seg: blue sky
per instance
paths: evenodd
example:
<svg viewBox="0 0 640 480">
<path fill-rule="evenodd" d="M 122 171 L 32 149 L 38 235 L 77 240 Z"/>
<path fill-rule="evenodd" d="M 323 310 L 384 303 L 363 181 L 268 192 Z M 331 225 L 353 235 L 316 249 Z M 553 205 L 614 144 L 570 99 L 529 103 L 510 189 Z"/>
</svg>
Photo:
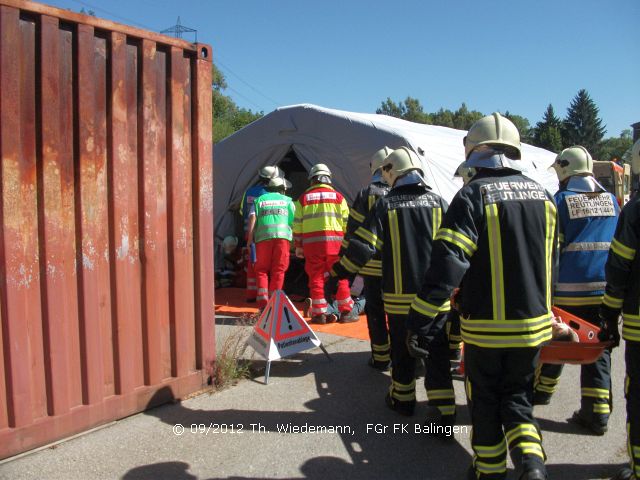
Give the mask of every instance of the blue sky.
<svg viewBox="0 0 640 480">
<path fill-rule="evenodd" d="M 417 98 L 429 113 L 442 107 L 455 110 L 463 103 L 486 114 L 496 110 L 522 115 L 535 125 L 550 102 L 561 119 L 579 89 L 585 88 L 598 107 L 609 138 L 640 121 L 640 1 L 636 0 L 448 0 L 223 0 L 49 0 L 43 3 L 74 10 L 95 10 L 96 16 L 156 31 L 173 26 L 179 16 L 183 25 L 197 30 L 198 41 L 213 45 L 214 60 L 224 73 L 230 88 L 226 92 L 239 106 L 267 113 L 280 106 L 307 102 L 348 111 L 374 112 L 387 97 L 397 102 L 409 96 Z"/>
</svg>

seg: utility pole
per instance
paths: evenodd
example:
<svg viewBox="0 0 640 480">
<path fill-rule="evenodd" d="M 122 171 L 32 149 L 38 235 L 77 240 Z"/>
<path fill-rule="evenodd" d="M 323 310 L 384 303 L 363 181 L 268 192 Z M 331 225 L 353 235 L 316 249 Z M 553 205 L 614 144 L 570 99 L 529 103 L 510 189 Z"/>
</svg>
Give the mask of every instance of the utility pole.
<svg viewBox="0 0 640 480">
<path fill-rule="evenodd" d="M 177 19 L 176 25 L 166 29 L 162 30 L 160 33 L 166 34 L 170 34 L 177 38 L 183 38 L 183 33 L 194 33 L 195 36 L 194 43 L 197 43 L 197 30 L 181 25 L 179 15 Z"/>
</svg>

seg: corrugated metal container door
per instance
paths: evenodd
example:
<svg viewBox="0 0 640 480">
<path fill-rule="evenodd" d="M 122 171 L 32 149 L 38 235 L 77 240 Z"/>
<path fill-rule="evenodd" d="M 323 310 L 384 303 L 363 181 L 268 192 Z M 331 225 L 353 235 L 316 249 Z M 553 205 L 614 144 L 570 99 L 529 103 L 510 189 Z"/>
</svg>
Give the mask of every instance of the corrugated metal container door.
<svg viewBox="0 0 640 480">
<path fill-rule="evenodd" d="M 214 354 L 211 48 L 30 2 L 0 0 L 0 347 L 0 459 L 144 409 L 157 391 L 168 386 L 177 398 L 200 388 L 206 381 Z"/>
</svg>

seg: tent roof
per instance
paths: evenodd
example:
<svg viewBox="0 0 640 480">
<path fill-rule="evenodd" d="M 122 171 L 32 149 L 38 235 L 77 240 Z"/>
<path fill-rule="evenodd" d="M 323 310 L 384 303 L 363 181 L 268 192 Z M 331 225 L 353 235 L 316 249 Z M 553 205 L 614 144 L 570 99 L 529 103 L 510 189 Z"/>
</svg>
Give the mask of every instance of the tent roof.
<svg viewBox="0 0 640 480">
<path fill-rule="evenodd" d="M 356 193 L 370 181 L 369 161 L 373 153 L 385 146 L 393 148 L 408 146 L 418 153 L 423 160 L 426 179 L 435 191 L 449 202 L 462 185 L 461 179 L 453 177 L 457 167 L 464 158 L 463 138 L 467 131 L 415 123 L 384 115 L 357 113 L 330 109 L 308 104 L 302 104 L 278 108 L 216 144 L 214 148 L 214 201 L 216 237 L 220 238 L 233 232 L 233 220 L 228 208 L 238 205 L 246 189 L 256 182 L 258 169 L 266 165 L 277 165 L 290 150 L 294 151 L 302 166 L 308 170 L 316 163 L 326 163 L 333 172 L 333 185 L 351 201 Z M 555 154 L 546 150 L 523 144 L 523 161 L 525 174 L 542 184 L 552 193 L 558 189 L 556 174 L 547 170 L 555 158 Z"/>
</svg>

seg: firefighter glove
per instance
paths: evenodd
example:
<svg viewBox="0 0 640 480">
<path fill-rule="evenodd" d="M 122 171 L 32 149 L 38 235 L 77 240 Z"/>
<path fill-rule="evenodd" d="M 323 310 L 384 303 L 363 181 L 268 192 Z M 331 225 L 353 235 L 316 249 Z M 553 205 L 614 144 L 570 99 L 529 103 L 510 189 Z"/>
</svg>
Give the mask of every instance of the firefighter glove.
<svg viewBox="0 0 640 480">
<path fill-rule="evenodd" d="M 411 330 L 407 331 L 406 343 L 410 356 L 414 358 L 420 358 L 425 359 L 429 356 L 428 345 L 428 341 L 426 336 L 415 332 Z"/>
<path fill-rule="evenodd" d="M 600 326 L 601 329 L 598 335 L 598 339 L 601 341 L 609 341 L 613 342 L 612 349 L 618 346 L 620 342 L 620 335 L 618 325 L 618 321 L 619 315 L 617 311 L 602 305 L 599 310 Z"/>
</svg>

